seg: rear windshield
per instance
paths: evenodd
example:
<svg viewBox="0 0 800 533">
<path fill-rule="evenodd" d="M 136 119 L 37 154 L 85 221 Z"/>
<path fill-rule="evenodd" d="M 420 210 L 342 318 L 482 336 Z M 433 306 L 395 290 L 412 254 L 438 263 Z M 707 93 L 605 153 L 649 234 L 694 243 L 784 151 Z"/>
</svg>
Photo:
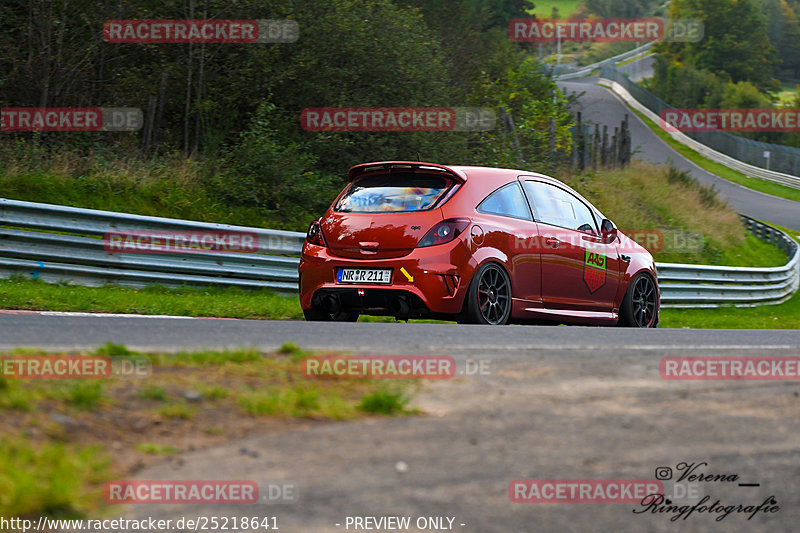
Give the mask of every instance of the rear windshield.
<svg viewBox="0 0 800 533">
<path fill-rule="evenodd" d="M 394 173 L 366 176 L 361 178 L 352 183 L 337 203 L 334 209 L 340 212 L 411 212 L 428 210 L 436 206 L 441 199 L 447 194 L 453 184 L 451 180 L 440 176 L 425 174 L 403 173 Z"/>
</svg>

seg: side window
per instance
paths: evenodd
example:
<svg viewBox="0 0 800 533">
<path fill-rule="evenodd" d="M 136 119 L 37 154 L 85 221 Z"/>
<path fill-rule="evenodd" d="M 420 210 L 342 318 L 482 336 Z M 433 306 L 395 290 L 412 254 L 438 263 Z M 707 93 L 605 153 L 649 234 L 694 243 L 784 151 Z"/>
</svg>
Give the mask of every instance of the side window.
<svg viewBox="0 0 800 533">
<path fill-rule="evenodd" d="M 597 227 L 591 211 L 585 204 L 576 197 L 564 190 L 546 183 L 534 181 L 524 181 L 524 188 L 536 215 L 536 219 L 544 223 L 574 230 L 597 232 Z"/>
<path fill-rule="evenodd" d="M 485 198 L 477 207 L 478 212 L 504 216 L 527 220 L 532 220 L 532 218 L 529 207 L 518 182 L 513 182 L 498 189 Z"/>
</svg>

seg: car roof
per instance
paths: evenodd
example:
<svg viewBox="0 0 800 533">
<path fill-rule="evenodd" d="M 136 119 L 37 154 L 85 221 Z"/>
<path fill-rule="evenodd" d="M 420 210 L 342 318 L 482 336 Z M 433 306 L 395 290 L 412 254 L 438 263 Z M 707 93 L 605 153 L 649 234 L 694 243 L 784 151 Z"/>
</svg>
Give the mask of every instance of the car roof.
<svg viewBox="0 0 800 533">
<path fill-rule="evenodd" d="M 550 184 L 565 188 L 580 198 L 602 217 L 605 217 L 592 203 L 566 184 L 555 178 L 537 172 L 524 170 L 478 166 L 446 165 L 436 163 L 413 161 L 383 161 L 379 162 L 365 163 L 351 167 L 347 177 L 351 181 L 362 175 L 380 171 L 384 172 L 401 169 L 409 171 L 434 172 L 443 172 L 448 174 L 471 189 L 480 189 L 480 193 L 487 195 L 503 185 L 521 176 L 529 176 Z"/>
<path fill-rule="evenodd" d="M 513 179 L 519 176 L 532 176 L 556 183 L 562 183 L 554 178 L 537 172 L 515 169 L 500 168 L 476 166 L 453 166 L 449 168 L 463 172 L 468 178 L 487 180 L 504 180 Z"/>
</svg>

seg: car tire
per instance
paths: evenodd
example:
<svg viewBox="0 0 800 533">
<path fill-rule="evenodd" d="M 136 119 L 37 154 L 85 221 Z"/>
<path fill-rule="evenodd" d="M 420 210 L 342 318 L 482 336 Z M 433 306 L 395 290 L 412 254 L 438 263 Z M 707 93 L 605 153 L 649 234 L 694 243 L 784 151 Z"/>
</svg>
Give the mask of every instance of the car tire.
<svg viewBox="0 0 800 533">
<path fill-rule="evenodd" d="M 347 322 L 355 322 L 359 319 L 359 314 L 354 312 L 347 312 L 341 311 L 335 314 L 329 313 L 317 308 L 311 308 L 309 309 L 303 309 L 303 313 L 306 321 L 324 321 Z"/>
<path fill-rule="evenodd" d="M 619 320 L 619 326 L 626 327 L 652 328 L 657 326 L 658 320 L 657 309 L 658 311 L 657 290 L 654 281 L 648 274 L 640 273 L 633 278 L 629 285 L 620 307 Z"/>
<path fill-rule="evenodd" d="M 496 263 L 490 262 L 481 266 L 476 272 L 471 281 L 466 297 L 464 318 L 467 323 L 479 324 L 503 325 L 508 323 L 510 317 L 512 304 L 511 297 L 511 284 L 510 279 L 503 267 Z"/>
</svg>

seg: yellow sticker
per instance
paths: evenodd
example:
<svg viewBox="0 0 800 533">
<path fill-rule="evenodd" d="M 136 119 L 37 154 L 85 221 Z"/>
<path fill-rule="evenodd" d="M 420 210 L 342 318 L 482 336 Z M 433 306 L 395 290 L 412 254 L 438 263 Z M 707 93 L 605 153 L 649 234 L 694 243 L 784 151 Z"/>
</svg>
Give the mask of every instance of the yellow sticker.
<svg viewBox="0 0 800 533">
<path fill-rule="evenodd" d="M 413 283 L 414 279 L 405 269 L 404 267 L 401 267 L 400 271 L 408 280 L 408 281 Z"/>
</svg>

